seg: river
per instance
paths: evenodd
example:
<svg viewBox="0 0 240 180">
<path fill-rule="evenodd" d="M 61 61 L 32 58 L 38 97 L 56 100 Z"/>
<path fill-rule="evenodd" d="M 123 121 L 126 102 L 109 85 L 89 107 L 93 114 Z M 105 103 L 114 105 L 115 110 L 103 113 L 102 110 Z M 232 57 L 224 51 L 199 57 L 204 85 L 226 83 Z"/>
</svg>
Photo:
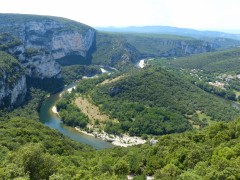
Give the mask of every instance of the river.
<svg viewBox="0 0 240 180">
<path fill-rule="evenodd" d="M 52 112 L 52 108 L 56 103 L 56 101 L 60 98 L 59 95 L 61 92 L 52 95 L 43 102 L 41 107 L 40 110 L 40 121 L 45 125 L 53 129 L 59 130 L 58 131 L 71 139 L 81 143 L 89 145 L 97 149 L 101 149 L 110 148 L 114 147 L 111 143 L 104 141 L 100 139 L 95 138 L 91 136 L 85 135 L 78 132 L 73 128 L 68 126 L 64 125 L 61 120 L 60 117 Z M 74 86 L 75 85 L 74 83 L 70 85 L 65 87 L 64 90 L 65 90 Z"/>
</svg>

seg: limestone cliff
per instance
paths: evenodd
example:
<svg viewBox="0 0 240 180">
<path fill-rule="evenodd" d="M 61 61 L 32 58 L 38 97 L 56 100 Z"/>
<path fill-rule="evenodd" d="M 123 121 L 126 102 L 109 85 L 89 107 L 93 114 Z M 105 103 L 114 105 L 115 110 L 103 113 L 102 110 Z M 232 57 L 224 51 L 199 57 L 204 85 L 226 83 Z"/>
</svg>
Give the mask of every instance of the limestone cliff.
<svg viewBox="0 0 240 180">
<path fill-rule="evenodd" d="M 186 37 L 175 36 L 171 35 L 160 35 L 148 34 L 150 35 L 142 34 L 128 34 L 130 33 L 120 34 L 98 32 L 96 36 L 96 50 L 93 54 L 92 63 L 97 64 L 102 64 L 116 67 L 118 69 L 124 68 L 129 65 L 133 64 L 143 58 L 156 57 L 154 58 L 165 57 L 181 57 L 201 53 L 214 51 L 221 46 L 213 42 Z"/>
<path fill-rule="evenodd" d="M 10 108 L 23 102 L 27 91 L 26 78 L 24 71 L 20 64 L 18 63 L 16 59 L 9 55 L 1 51 L 0 52 L 0 107 L 5 107 Z"/>
<path fill-rule="evenodd" d="M 26 73 L 30 76 L 36 78 L 41 78 L 41 79 L 54 77 L 59 76 L 61 70 L 59 64 L 55 62 L 55 60 L 71 55 L 78 55 L 83 57 L 87 56 L 89 50 L 93 44 L 95 36 L 95 30 L 90 27 L 74 21 L 69 20 L 62 18 L 43 16 L 24 15 L 6 14 L 0 14 L 0 33 L 6 32 L 10 34 L 14 37 L 20 42 L 22 42 L 8 48 L 6 51 L 16 57 L 26 69 Z"/>
</svg>

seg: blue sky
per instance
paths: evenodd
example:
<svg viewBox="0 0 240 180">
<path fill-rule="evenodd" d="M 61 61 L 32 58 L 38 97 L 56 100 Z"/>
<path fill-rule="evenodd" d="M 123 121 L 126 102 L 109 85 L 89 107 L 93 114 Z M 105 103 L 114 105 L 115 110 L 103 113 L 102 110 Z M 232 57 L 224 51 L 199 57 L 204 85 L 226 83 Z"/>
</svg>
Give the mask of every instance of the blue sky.
<svg viewBox="0 0 240 180">
<path fill-rule="evenodd" d="M 133 26 L 156 25 L 164 25 L 197 29 L 230 30 L 240 30 L 240 25 L 239 21 L 240 17 L 240 0 L 0 0 L 0 13 L 17 13 L 32 14 L 49 15 L 65 17 L 71 19 L 87 24 L 94 27 L 99 26 L 114 26 L 118 27 Z"/>
</svg>

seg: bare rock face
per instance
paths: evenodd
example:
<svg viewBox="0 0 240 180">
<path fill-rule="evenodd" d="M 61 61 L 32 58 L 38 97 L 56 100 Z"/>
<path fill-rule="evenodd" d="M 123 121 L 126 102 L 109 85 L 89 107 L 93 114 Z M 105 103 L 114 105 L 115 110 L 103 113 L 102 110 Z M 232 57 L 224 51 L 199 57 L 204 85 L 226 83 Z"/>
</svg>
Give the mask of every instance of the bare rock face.
<svg viewBox="0 0 240 180">
<path fill-rule="evenodd" d="M 3 107 L 11 108 L 16 105 L 18 105 L 22 103 L 24 101 L 27 90 L 26 80 L 26 76 L 24 75 L 21 76 L 21 77 L 16 80 L 12 86 L 8 86 L 10 85 L 7 83 L 6 75 L 5 78 L 0 78 L 0 107 L 5 106 Z"/>
<path fill-rule="evenodd" d="M 9 108 L 13 106 L 14 105 L 22 103 L 25 97 L 27 90 L 26 81 L 26 77 L 23 75 L 15 82 L 13 86 L 8 86 L 10 85 L 6 82 L 6 78 L 1 78 L 0 81 L 0 107 L 4 106 Z"/>
<path fill-rule="evenodd" d="M 11 108 L 16 105 L 21 104 L 24 100 L 27 91 L 26 78 L 24 71 L 21 65 L 11 56 L 1 51 L 0 52 L 0 107 L 4 107 Z"/>
<path fill-rule="evenodd" d="M 24 15 L 4 14 L 0 14 L 0 33 L 6 32 L 17 38 L 21 43 L 14 46 L 9 47 L 7 51 L 19 60 L 19 61 L 26 69 L 26 73 L 31 77 L 43 79 L 46 78 L 56 77 L 60 77 L 60 73 L 61 69 L 59 64 L 54 60 L 62 58 L 69 55 L 78 55 L 84 57 L 86 57 L 89 50 L 93 44 L 95 36 L 95 30 L 90 27 L 77 22 L 61 18 L 40 16 Z"/>
<path fill-rule="evenodd" d="M 93 28 L 77 22 L 62 18 L 43 16 L 12 14 L 0 14 L 0 107 L 5 107 L 9 109 L 24 102 L 27 90 L 26 75 L 35 80 L 43 79 L 41 82 L 47 82 L 52 78 L 57 79 L 61 77 L 61 67 L 55 60 L 63 58 L 66 56 L 76 55 L 85 58 L 88 54 L 91 47 L 95 41 L 95 31 Z M 4 50 L 7 54 L 3 52 Z"/>
<path fill-rule="evenodd" d="M 65 33 L 61 33 L 58 35 L 53 36 L 52 41 L 52 54 L 54 59 L 59 59 L 67 55 L 72 53 L 80 55 L 84 57 L 86 57 L 88 51 L 92 45 L 94 39 L 95 33 L 93 30 L 89 29 L 86 33 L 85 36 L 77 32 L 73 32 L 69 33 L 70 32 Z"/>
</svg>

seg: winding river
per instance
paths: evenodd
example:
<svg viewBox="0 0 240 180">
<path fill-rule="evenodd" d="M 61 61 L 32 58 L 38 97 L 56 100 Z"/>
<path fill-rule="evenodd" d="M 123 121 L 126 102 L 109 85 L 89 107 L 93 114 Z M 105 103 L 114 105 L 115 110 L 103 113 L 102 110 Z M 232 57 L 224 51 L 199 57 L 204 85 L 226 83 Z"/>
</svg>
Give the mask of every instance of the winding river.
<svg viewBox="0 0 240 180">
<path fill-rule="evenodd" d="M 59 130 L 58 131 L 71 139 L 81 143 L 89 145 L 97 149 L 100 149 L 111 148 L 115 146 L 110 143 L 97 138 L 80 133 L 73 128 L 68 126 L 64 125 L 61 120 L 60 117 L 52 112 L 52 108 L 56 103 L 60 96 L 59 96 L 61 92 L 52 95 L 43 102 L 41 107 L 40 110 L 40 121 L 45 125 L 53 129 Z M 76 83 L 74 83 L 66 87 L 62 90 L 64 91 L 76 85 Z M 240 108 L 240 104 L 233 102 L 232 105 L 236 108 Z M 105 72 L 105 68 L 101 71 Z M 107 70 L 106 70 L 107 73 L 109 71 Z"/>
<path fill-rule="evenodd" d="M 52 108 L 56 103 L 56 101 L 60 98 L 59 96 L 61 92 L 57 93 L 52 95 L 43 102 L 41 107 L 40 110 L 40 121 L 45 125 L 53 129 L 55 129 L 59 131 L 59 132 L 76 141 L 81 143 L 89 145 L 97 149 L 111 148 L 114 147 L 111 143 L 87 135 L 77 132 L 74 128 L 64 125 L 61 120 L 60 117 L 52 112 Z M 70 85 L 65 87 L 63 91 L 74 86 L 76 84 L 74 83 Z"/>
</svg>

